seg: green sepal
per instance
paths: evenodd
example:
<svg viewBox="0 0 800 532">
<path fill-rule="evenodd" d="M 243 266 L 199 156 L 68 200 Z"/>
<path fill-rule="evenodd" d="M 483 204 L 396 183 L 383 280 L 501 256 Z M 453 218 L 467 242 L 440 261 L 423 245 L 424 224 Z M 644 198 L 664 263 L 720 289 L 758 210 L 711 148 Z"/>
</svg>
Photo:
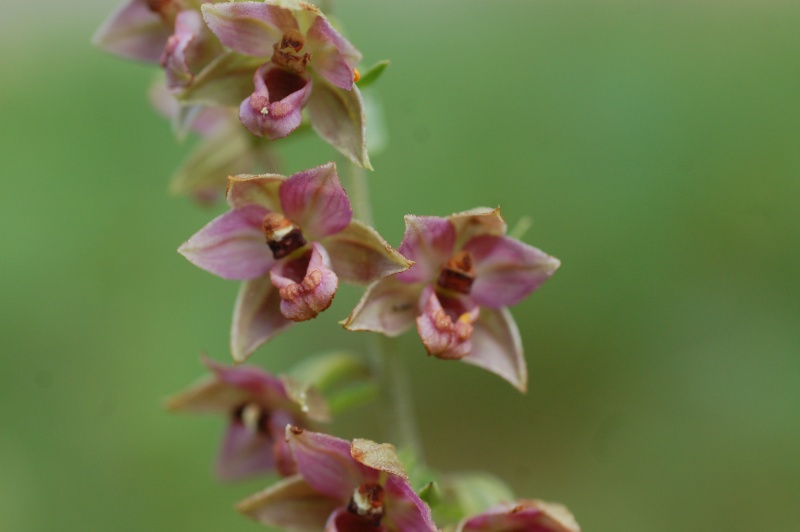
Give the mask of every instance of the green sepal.
<svg viewBox="0 0 800 532">
<path fill-rule="evenodd" d="M 369 86 L 378 80 L 390 63 L 390 60 L 382 60 L 372 65 L 360 78 L 357 84 L 360 89 L 363 89 Z"/>
</svg>

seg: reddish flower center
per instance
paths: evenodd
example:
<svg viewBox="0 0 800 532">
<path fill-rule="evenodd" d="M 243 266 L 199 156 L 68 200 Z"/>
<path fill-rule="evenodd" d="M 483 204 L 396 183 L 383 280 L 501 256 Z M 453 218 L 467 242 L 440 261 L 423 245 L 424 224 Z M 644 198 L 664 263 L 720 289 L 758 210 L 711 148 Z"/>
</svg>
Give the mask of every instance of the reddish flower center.
<svg viewBox="0 0 800 532">
<path fill-rule="evenodd" d="M 472 256 L 466 251 L 460 251 L 451 257 L 442 268 L 437 283 L 438 286 L 447 290 L 463 294 L 469 294 L 473 283 L 475 279 L 475 271 Z"/>
<path fill-rule="evenodd" d="M 269 412 L 261 406 L 254 402 L 249 402 L 241 405 L 234 409 L 232 416 L 235 422 L 243 424 L 246 427 L 253 433 L 259 433 L 270 437 L 269 428 Z"/>
<path fill-rule="evenodd" d="M 293 224 L 289 219 L 278 213 L 271 212 L 265 216 L 262 224 L 262 228 L 266 238 L 266 241 L 272 252 L 275 259 L 280 259 L 287 256 L 296 250 L 304 246 L 306 241 L 299 227 Z"/>
<path fill-rule="evenodd" d="M 378 483 L 364 483 L 354 490 L 348 506 L 348 511 L 363 518 L 373 526 L 378 527 L 384 515 L 384 490 Z"/>
<path fill-rule="evenodd" d="M 311 55 L 307 53 L 300 54 L 301 49 L 305 46 L 305 39 L 302 33 L 296 29 L 292 29 L 283 34 L 281 40 L 273 45 L 274 52 L 271 60 L 275 64 L 297 74 L 305 72 L 307 62 L 311 59 Z"/>
</svg>

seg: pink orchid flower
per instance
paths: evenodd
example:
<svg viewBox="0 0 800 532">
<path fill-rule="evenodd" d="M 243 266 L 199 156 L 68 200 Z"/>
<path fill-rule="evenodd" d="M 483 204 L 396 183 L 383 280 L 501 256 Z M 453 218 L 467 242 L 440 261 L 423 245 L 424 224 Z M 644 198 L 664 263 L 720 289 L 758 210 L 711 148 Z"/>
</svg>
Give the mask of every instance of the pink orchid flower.
<svg viewBox="0 0 800 532">
<path fill-rule="evenodd" d="M 369 168 L 364 132 L 363 101 L 353 81 L 358 78 L 356 66 L 361 60 L 362 54 L 335 29 L 317 7 L 298 0 L 268 0 L 261 2 L 230 2 L 202 5 L 202 13 L 209 27 L 224 45 L 238 53 L 264 60 L 253 76 L 254 92 L 240 104 L 240 120 L 253 134 L 275 140 L 288 135 L 300 125 L 302 108 L 307 105 L 312 126 L 321 137 L 359 165 Z"/>
<path fill-rule="evenodd" d="M 370 286 L 351 315 L 343 324 L 348 330 L 365 330 L 379 332 L 389 336 L 397 336 L 415 324 L 428 353 L 439 358 L 461 360 L 498 374 L 523 392 L 527 388 L 527 371 L 517 327 L 506 307 L 516 304 L 535 290 L 554 273 L 560 264 L 558 260 L 533 247 L 506 236 L 506 225 L 498 209 L 481 208 L 441 218 L 433 217 L 407 216 L 405 234 L 399 251 L 415 263 L 412 268 L 393 277 L 379 281 Z"/>
<path fill-rule="evenodd" d="M 458 525 L 456 532 L 515 532 L 519 531 L 534 532 L 580 532 L 580 527 L 570 512 L 563 505 L 534 500 L 522 500 L 517 502 L 503 504 L 490 509 L 478 515 L 465 519 Z"/>
<path fill-rule="evenodd" d="M 350 202 L 339 180 L 334 162 L 292 175 L 289 179 L 276 174 L 234 176 L 229 178 L 227 200 L 231 210 L 214 219 L 180 247 L 178 251 L 197 266 L 223 278 L 243 280 L 234 311 L 231 340 L 232 355 L 236 361 L 243 361 L 260 345 L 293 323 L 314 318 L 331 305 L 340 278 L 345 282 L 365 284 L 409 268 L 411 263 L 385 242 L 374 229 L 353 219 Z"/>
<path fill-rule="evenodd" d="M 110 16 L 95 34 L 93 41 L 104 50 L 129 59 L 160 64 L 165 70 L 169 89 L 180 89 L 190 85 L 198 73 L 223 51 L 219 42 L 206 26 L 199 11 L 202 0 L 129 0 Z"/>
<path fill-rule="evenodd" d="M 305 427 L 312 421 L 328 421 L 327 406 L 321 397 L 312 390 L 302 390 L 289 379 L 276 377 L 254 367 L 228 367 L 204 357 L 203 362 L 214 374 L 167 400 L 166 406 L 170 411 L 221 414 L 229 419 L 216 465 L 216 472 L 224 480 L 235 480 L 276 470 L 283 476 L 294 475 L 296 468 L 284 437 L 285 425 L 290 423 Z"/>
<path fill-rule="evenodd" d="M 413 490 L 392 446 L 359 439 L 350 442 L 324 434 L 311 432 L 292 426 L 286 426 L 286 440 L 296 462 L 298 473 L 243 501 L 237 507 L 239 511 L 263 524 L 289 530 L 323 530 L 327 532 L 414 532 L 437 531 L 429 508 Z"/>
</svg>

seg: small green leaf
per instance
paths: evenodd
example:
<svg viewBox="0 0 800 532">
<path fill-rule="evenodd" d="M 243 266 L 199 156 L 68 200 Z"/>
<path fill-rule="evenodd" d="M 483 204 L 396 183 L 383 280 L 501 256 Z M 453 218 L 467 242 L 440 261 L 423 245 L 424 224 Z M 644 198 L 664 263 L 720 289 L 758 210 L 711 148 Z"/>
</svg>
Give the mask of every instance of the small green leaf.
<svg viewBox="0 0 800 532">
<path fill-rule="evenodd" d="M 326 392 L 343 381 L 363 378 L 370 373 L 364 360 L 348 352 L 336 351 L 316 355 L 305 360 L 291 369 L 290 373 L 293 378 L 308 385 L 312 385 L 321 392 Z"/>
<path fill-rule="evenodd" d="M 357 83 L 360 89 L 363 89 L 374 83 L 382 74 L 389 65 L 391 61 L 387 60 L 382 60 L 373 65 L 362 75 Z"/>
<path fill-rule="evenodd" d="M 419 492 L 420 498 L 428 504 L 432 508 L 437 505 L 442 501 L 442 492 L 438 485 L 435 481 L 429 481 Z"/>
<path fill-rule="evenodd" d="M 361 381 L 336 391 L 328 395 L 328 402 L 330 409 L 334 416 L 338 416 L 342 412 L 361 406 L 375 400 L 378 394 L 378 389 L 375 383 L 366 381 Z"/>
</svg>

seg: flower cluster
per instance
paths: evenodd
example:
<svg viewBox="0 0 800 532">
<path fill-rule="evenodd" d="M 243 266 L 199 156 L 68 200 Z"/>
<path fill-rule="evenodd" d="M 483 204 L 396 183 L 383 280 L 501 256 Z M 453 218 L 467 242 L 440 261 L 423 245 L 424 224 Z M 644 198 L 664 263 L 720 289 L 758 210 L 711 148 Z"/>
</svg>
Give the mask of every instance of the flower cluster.
<svg viewBox="0 0 800 532">
<path fill-rule="evenodd" d="M 234 363 L 241 364 L 266 342 L 295 324 L 312 320 L 331 306 L 341 282 L 368 287 L 342 325 L 348 331 L 369 331 L 393 338 L 414 327 L 421 341 L 418 351 L 442 360 L 460 360 L 498 375 L 523 392 L 527 389 L 527 367 L 517 326 L 508 309 L 538 289 L 559 268 L 559 260 L 506 234 L 507 226 L 498 208 L 478 208 L 444 217 L 406 215 L 404 237 L 396 250 L 367 223 L 357 220 L 334 162 L 281 176 L 273 142 L 307 125 L 358 167 L 371 168 L 366 146 L 364 103 L 357 83 L 370 84 L 386 64 L 360 75 L 361 54 L 317 7 L 300 0 L 229 1 L 177 0 L 127 0 L 95 34 L 96 44 L 125 58 L 159 64 L 164 78 L 151 92 L 151 101 L 170 120 L 179 138 L 193 130 L 204 138 L 173 180 L 172 189 L 208 203 L 224 193 L 229 210 L 209 221 L 177 250 L 194 265 L 224 279 L 241 281 L 233 312 L 229 344 Z M 393 446 L 362 439 L 347 441 L 318 431 L 321 423 L 331 421 L 331 413 L 372 398 L 374 376 L 362 362 L 333 355 L 310 360 L 279 377 L 251 365 L 228 366 L 203 358 L 210 375 L 165 402 L 169 411 L 222 414 L 227 423 L 216 464 L 217 476 L 229 481 L 261 474 L 277 474 L 279 481 L 238 504 L 238 510 L 261 524 L 293 530 L 417 532 L 445 530 L 460 532 L 500 531 L 579 532 L 579 525 L 562 505 L 517 498 L 500 481 L 463 482 L 441 475 L 410 458 L 408 472 Z M 330 384 L 344 376 L 357 382 L 343 391 Z"/>
</svg>

